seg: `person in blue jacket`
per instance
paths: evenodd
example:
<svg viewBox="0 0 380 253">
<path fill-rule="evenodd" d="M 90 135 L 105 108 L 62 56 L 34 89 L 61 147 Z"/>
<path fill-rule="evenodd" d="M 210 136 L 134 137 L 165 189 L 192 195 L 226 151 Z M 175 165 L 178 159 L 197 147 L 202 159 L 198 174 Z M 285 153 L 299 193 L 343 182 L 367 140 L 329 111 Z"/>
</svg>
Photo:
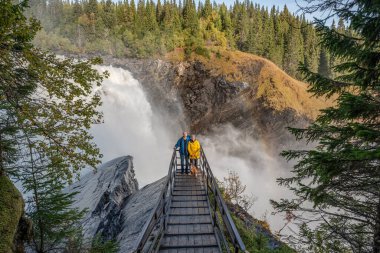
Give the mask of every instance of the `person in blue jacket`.
<svg viewBox="0 0 380 253">
<path fill-rule="evenodd" d="M 189 157 L 188 148 L 188 143 L 190 140 L 190 136 L 186 133 L 188 132 L 183 132 L 183 136 L 178 140 L 175 146 L 176 149 L 179 148 L 179 151 L 181 159 L 181 173 L 182 175 L 185 171 L 187 175 L 189 172 Z"/>
</svg>

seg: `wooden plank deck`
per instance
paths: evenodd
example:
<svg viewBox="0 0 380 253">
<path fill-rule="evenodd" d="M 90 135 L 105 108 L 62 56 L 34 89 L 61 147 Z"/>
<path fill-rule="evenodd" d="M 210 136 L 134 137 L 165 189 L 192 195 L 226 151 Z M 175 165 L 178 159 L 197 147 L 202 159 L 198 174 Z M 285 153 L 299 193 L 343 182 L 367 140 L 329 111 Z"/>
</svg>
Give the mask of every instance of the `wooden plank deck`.
<svg viewBox="0 0 380 253">
<path fill-rule="evenodd" d="M 173 193 L 169 214 L 167 228 L 162 239 L 159 252 L 162 253 L 220 253 L 213 226 L 205 188 L 200 176 L 196 178 L 190 175 L 182 174 L 177 170 L 174 184 Z"/>
</svg>

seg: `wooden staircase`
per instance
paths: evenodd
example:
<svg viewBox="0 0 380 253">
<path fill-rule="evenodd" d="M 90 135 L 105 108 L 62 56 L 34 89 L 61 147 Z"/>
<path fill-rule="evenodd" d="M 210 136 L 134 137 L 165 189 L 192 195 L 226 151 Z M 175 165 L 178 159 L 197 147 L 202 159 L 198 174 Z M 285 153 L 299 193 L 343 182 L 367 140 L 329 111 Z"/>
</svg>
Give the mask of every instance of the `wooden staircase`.
<svg viewBox="0 0 380 253">
<path fill-rule="evenodd" d="M 213 225 L 212 218 L 206 192 L 206 188 L 201 176 L 196 177 L 191 175 L 182 174 L 177 170 L 174 182 L 173 195 L 171 201 L 170 210 L 168 214 L 168 218 L 167 229 L 162 239 L 159 252 L 166 253 L 191 253 L 215 253 L 220 252 Z"/>
<path fill-rule="evenodd" d="M 217 181 L 212 172 L 202 147 L 201 150 L 200 169 L 197 177 L 180 173 L 180 158 L 178 150 L 174 150 L 170 161 L 167 179 L 156 205 L 150 217 L 144 226 L 136 243 L 136 248 L 134 253 L 154 253 L 158 252 L 163 253 L 219 253 L 223 252 L 230 253 L 237 253 L 242 252 L 247 253 L 245 246 L 229 213 L 227 206 L 219 189 Z"/>
</svg>

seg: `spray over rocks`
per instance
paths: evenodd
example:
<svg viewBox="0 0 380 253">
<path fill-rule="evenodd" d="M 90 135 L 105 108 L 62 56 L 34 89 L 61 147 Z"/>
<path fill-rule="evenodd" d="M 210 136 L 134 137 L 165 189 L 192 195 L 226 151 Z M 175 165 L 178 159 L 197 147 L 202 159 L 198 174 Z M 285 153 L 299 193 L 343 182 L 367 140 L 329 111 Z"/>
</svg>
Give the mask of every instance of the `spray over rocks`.
<svg viewBox="0 0 380 253">
<path fill-rule="evenodd" d="M 136 169 L 136 177 L 140 185 L 144 186 L 166 176 L 171 155 L 174 144 L 181 135 L 181 131 L 187 129 L 189 119 L 186 115 L 181 96 L 178 92 L 164 92 L 169 86 L 164 89 L 161 82 L 153 83 L 141 83 L 134 78 L 129 71 L 119 67 L 105 66 L 99 66 L 98 69 L 102 71 L 107 70 L 111 76 L 105 80 L 101 89 L 103 104 L 101 109 L 104 114 L 104 124 L 94 126 L 92 130 L 95 140 L 104 155 L 104 161 L 128 154 L 134 157 L 134 165 Z M 280 228 L 283 222 L 281 217 L 270 216 L 271 207 L 268 199 L 283 197 L 289 194 L 277 185 L 276 178 L 289 172 L 281 159 L 268 148 L 268 144 L 231 124 L 222 124 L 212 126 L 212 131 L 203 132 L 199 139 L 204 148 L 215 175 L 221 180 L 228 174 L 228 170 L 235 170 L 247 186 L 247 193 L 257 197 L 257 201 L 251 212 L 260 218 L 266 215 L 271 226 L 275 229 Z M 151 92 L 157 90 L 146 86 L 156 87 L 162 91 L 155 94 L 153 99 Z M 238 89 L 244 89 L 244 84 Z"/>
</svg>

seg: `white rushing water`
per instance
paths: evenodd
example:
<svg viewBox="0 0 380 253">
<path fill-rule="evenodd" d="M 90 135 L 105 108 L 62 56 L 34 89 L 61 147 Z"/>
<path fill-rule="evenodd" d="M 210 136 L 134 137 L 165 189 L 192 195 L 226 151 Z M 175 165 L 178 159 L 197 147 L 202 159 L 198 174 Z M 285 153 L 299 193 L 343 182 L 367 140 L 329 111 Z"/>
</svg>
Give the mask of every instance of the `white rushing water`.
<svg viewBox="0 0 380 253">
<path fill-rule="evenodd" d="M 103 105 L 101 109 L 104 114 L 104 123 L 102 124 L 93 126 L 92 131 L 96 142 L 104 156 L 103 163 L 116 157 L 124 155 L 132 155 L 134 158 L 134 164 L 140 187 L 152 182 L 166 175 L 171 155 L 173 145 L 171 135 L 165 128 L 165 123 L 161 121 L 159 115 L 153 113 L 152 107 L 143 91 L 140 83 L 127 71 L 122 69 L 109 66 L 101 66 L 96 68 L 101 71 L 107 70 L 110 73 L 110 77 L 104 81 L 101 89 Z"/>
<path fill-rule="evenodd" d="M 104 124 L 93 126 L 92 131 L 96 142 L 104 155 L 104 162 L 123 155 L 132 155 L 137 178 L 141 187 L 154 181 L 166 175 L 171 156 L 173 146 L 180 136 L 183 127 L 179 126 L 175 130 L 167 128 L 167 120 L 159 113 L 153 113 L 153 105 L 149 103 L 140 83 L 126 70 L 109 66 L 101 66 L 97 69 L 101 71 L 107 70 L 111 76 L 105 80 L 101 89 L 103 101 L 102 110 L 104 114 Z M 225 126 L 219 130 L 217 135 L 200 137 L 200 142 L 204 147 L 210 164 L 215 175 L 221 180 L 228 174 L 228 170 L 234 170 L 239 174 L 242 182 L 247 185 L 247 194 L 253 194 L 257 198 L 252 211 L 257 218 L 261 218 L 266 214 L 269 222 L 274 231 L 278 230 L 284 223 L 282 217 L 270 215 L 272 210 L 268 199 L 278 199 L 290 194 L 276 184 L 276 178 L 286 174 L 278 159 L 266 154 L 264 145 L 254 139 L 244 136 L 237 130 L 229 126 Z"/>
</svg>

